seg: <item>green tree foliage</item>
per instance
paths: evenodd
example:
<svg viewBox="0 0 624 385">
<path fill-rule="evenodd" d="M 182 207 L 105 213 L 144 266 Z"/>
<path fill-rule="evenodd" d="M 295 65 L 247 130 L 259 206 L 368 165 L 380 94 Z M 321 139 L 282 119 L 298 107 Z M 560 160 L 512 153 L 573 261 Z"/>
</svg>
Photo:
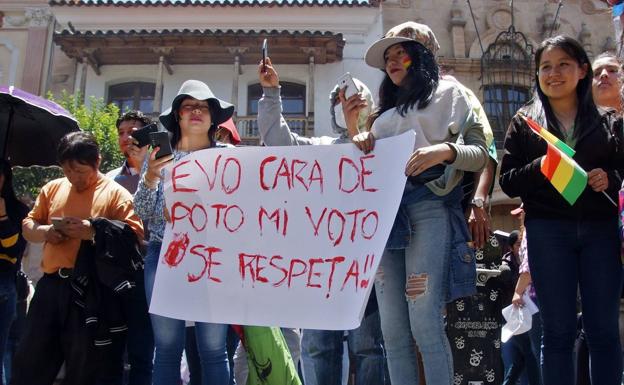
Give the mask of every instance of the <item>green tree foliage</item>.
<svg viewBox="0 0 624 385">
<path fill-rule="evenodd" d="M 106 104 L 102 98 L 90 97 L 88 105 L 84 104 L 79 94 L 70 94 L 64 91 L 56 99 L 51 93 L 47 95 L 49 99 L 61 105 L 75 117 L 81 129 L 93 133 L 99 145 L 102 158 L 100 169 L 103 173 L 120 166 L 124 159 L 118 148 L 116 121 L 119 116 L 119 108 L 113 104 Z M 48 167 L 44 168 L 35 166 L 26 168 L 18 167 L 14 168 L 14 186 L 18 196 L 25 196 L 36 197 L 41 187 L 51 180 L 63 176 L 62 170 L 58 167 Z"/>
<path fill-rule="evenodd" d="M 36 198 L 42 186 L 51 180 L 64 176 L 61 168 L 56 166 L 48 167 L 32 166 L 27 168 L 21 167 L 14 167 L 13 172 L 14 176 L 13 181 L 14 188 L 18 197 L 26 198 L 24 203 L 28 204 Z"/>
<path fill-rule="evenodd" d="M 59 97 L 55 99 L 50 93 L 47 97 L 62 106 L 70 112 L 77 119 L 80 129 L 93 133 L 96 138 L 99 145 L 102 156 L 102 161 L 100 169 L 103 173 L 120 166 L 124 159 L 123 154 L 119 152 L 117 130 L 115 124 L 119 116 L 119 108 L 114 104 L 106 104 L 102 98 L 89 97 L 89 104 L 85 105 L 82 101 L 82 97 L 78 94 L 74 95 L 63 91 Z"/>
</svg>

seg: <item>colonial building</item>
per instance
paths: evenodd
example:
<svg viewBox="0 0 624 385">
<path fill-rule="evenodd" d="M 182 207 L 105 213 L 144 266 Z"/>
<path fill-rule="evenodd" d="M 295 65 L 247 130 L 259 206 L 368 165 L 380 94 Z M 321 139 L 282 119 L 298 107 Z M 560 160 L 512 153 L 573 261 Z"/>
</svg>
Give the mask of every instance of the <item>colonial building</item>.
<svg viewBox="0 0 624 385">
<path fill-rule="evenodd" d="M 185 79 L 194 78 L 206 81 L 220 98 L 233 101 L 236 106 L 237 127 L 247 142 L 256 143 L 255 115 L 261 91 L 257 78 L 257 65 L 260 60 L 262 39 L 268 39 L 269 53 L 280 74 L 285 115 L 295 130 L 306 135 L 330 135 L 328 94 L 339 77 L 348 71 L 365 82 L 375 93 L 383 73 L 365 66 L 363 59 L 366 48 L 392 26 L 407 20 L 415 20 L 430 25 L 440 44 L 439 60 L 445 70 L 473 89 L 482 100 L 492 124 L 499 149 L 510 117 L 528 98 L 533 80 L 532 52 L 542 39 L 553 34 L 567 34 L 580 40 L 591 55 L 615 48 L 611 16 L 606 2 L 595 0 L 567 0 L 563 5 L 557 0 L 515 0 L 511 9 L 509 0 L 111 0 L 3 0 L 0 4 L 0 84 L 11 84 L 37 94 L 58 93 L 63 89 L 103 98 L 120 106 L 156 113 L 165 108 Z M 493 227 L 509 230 L 516 226 L 507 213 L 517 205 L 496 188 L 492 200 Z"/>
</svg>

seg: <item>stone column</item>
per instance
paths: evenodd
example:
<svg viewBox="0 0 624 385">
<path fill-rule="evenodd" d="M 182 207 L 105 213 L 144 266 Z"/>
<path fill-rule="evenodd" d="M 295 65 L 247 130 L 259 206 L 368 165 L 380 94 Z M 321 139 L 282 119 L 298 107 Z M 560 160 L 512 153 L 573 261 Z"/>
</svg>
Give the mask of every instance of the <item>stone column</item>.
<svg viewBox="0 0 624 385">
<path fill-rule="evenodd" d="M 232 94 L 231 98 L 232 102 L 235 106 L 234 114 L 232 115 L 236 118 L 237 117 L 239 100 L 238 102 L 239 79 L 240 73 L 240 55 L 236 54 L 234 58 L 234 64 L 233 71 Z"/>
<path fill-rule="evenodd" d="M 306 121 L 306 126 L 304 134 L 311 137 L 314 133 L 314 108 L 315 86 L 314 74 L 315 72 L 315 59 L 316 55 L 320 54 L 320 49 L 315 47 L 302 47 L 303 52 L 307 54 L 309 58 L 308 67 L 308 84 L 306 88 L 306 109 L 305 113 Z"/>
<path fill-rule="evenodd" d="M 77 61 L 76 62 L 75 74 L 74 81 L 74 88 L 73 93 L 76 94 L 80 92 L 81 85 L 82 69 L 85 64 L 85 63 Z"/>
<path fill-rule="evenodd" d="M 315 68 L 315 59 L 314 55 L 309 55 L 308 75 L 308 79 L 307 96 L 307 102 L 306 117 L 310 118 L 309 117 L 314 115 L 314 98 L 315 94 L 314 89 L 315 82 L 314 78 Z"/>
<path fill-rule="evenodd" d="M 153 114 L 159 114 L 162 110 L 163 89 L 164 89 L 163 83 L 164 71 L 166 70 L 169 75 L 173 75 L 173 71 L 169 63 L 168 58 L 172 55 L 173 51 L 173 47 L 159 47 L 150 49 L 157 54 L 159 58 L 157 68 L 157 72 L 155 82 L 155 91 L 153 105 Z"/>
<path fill-rule="evenodd" d="M 24 90 L 38 95 L 42 92 L 41 87 L 43 76 L 43 72 L 45 67 L 49 29 L 50 23 L 53 19 L 52 11 L 47 7 L 26 7 L 25 12 L 26 18 L 29 22 L 27 42 L 26 49 L 27 55 L 25 55 L 24 68 L 21 86 Z"/>
<path fill-rule="evenodd" d="M 231 103 L 235 106 L 235 110 L 233 116 L 235 119 L 238 115 L 239 110 L 238 106 L 239 102 L 238 98 L 239 96 L 239 79 L 241 72 L 241 58 L 242 54 L 246 52 L 248 48 L 246 47 L 227 47 L 228 51 L 233 55 L 233 75 L 232 86 Z"/>
<path fill-rule="evenodd" d="M 163 81 L 164 56 L 160 55 L 159 58 L 158 68 L 157 73 L 155 87 L 155 92 L 153 104 L 153 113 L 160 113 L 162 108 Z"/>
<path fill-rule="evenodd" d="M 466 21 L 463 14 L 463 10 L 458 3 L 458 0 L 453 0 L 451 10 L 451 14 L 450 27 L 453 46 L 453 56 L 456 58 L 465 58 L 466 56 L 465 29 Z"/>
<path fill-rule="evenodd" d="M 86 94 L 86 82 L 88 69 L 87 58 L 83 57 L 81 65 L 81 71 L 80 82 L 79 91 L 81 95 L 82 99 L 82 102 L 85 103 L 87 99 Z"/>
</svg>

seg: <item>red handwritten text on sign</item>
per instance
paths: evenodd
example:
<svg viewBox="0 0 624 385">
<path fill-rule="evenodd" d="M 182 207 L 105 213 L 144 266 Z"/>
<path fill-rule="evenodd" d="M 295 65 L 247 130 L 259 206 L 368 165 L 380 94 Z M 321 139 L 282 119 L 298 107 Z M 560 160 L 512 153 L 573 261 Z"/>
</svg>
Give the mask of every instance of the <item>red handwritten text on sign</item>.
<svg viewBox="0 0 624 385">
<path fill-rule="evenodd" d="M 364 155 L 353 145 L 210 149 L 194 152 L 179 160 L 169 168 L 164 180 L 165 204 L 172 220 L 166 227 L 151 309 L 158 314 L 200 321 L 330 329 L 349 329 L 357 326 L 358 315 L 362 313 L 388 235 L 394 219 L 405 181 L 404 168 L 413 147 L 408 138 L 392 139 L 392 146 L 385 146 L 386 139 L 378 141 L 374 153 Z"/>
</svg>

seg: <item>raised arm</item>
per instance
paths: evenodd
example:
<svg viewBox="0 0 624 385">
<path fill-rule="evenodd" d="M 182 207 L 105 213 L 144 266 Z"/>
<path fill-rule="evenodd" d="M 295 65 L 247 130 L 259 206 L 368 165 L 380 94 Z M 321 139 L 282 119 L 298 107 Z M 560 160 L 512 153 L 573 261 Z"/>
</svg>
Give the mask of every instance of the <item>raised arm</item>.
<svg viewBox="0 0 624 385">
<path fill-rule="evenodd" d="M 258 75 L 260 83 L 263 88 L 263 95 L 258 104 L 258 112 L 257 121 L 261 139 L 267 146 L 278 146 L 301 145 L 319 144 L 317 138 L 310 138 L 302 137 L 291 131 L 286 121 L 282 115 L 282 108 L 278 73 L 272 65 L 270 58 L 266 58 L 265 72 L 261 62 L 258 67 Z"/>
</svg>

